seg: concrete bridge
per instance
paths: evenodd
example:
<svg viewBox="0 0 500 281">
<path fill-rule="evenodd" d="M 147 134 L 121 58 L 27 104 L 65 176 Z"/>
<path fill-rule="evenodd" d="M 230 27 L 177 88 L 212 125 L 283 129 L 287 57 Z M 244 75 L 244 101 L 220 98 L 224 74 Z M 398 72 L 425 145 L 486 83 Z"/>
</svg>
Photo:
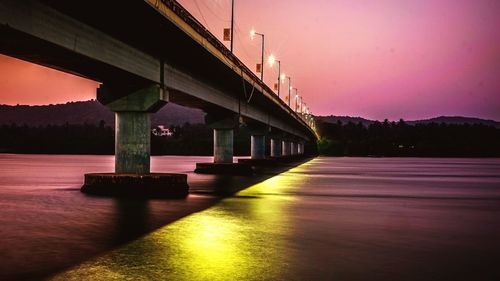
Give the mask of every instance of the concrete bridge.
<svg viewBox="0 0 500 281">
<path fill-rule="evenodd" d="M 96 98 L 116 113 L 115 174 L 106 176 L 113 182 L 120 181 L 116 175 L 150 175 L 150 115 L 168 102 L 202 109 L 207 113 L 206 122 L 214 131 L 214 164 L 202 164 L 198 167 L 200 171 L 209 171 L 215 167 L 242 167 L 233 162 L 233 130 L 243 123 L 251 129 L 251 158 L 257 160 L 266 158 L 266 138 L 270 140 L 270 157 L 278 157 L 305 153 L 305 144 L 315 142 L 317 138 L 312 120 L 304 114 L 296 112 L 284 102 L 218 40 L 178 3 L 172 0 L 87 1 L 29 0 L 0 0 L 0 52 L 4 54 L 102 82 Z"/>
</svg>

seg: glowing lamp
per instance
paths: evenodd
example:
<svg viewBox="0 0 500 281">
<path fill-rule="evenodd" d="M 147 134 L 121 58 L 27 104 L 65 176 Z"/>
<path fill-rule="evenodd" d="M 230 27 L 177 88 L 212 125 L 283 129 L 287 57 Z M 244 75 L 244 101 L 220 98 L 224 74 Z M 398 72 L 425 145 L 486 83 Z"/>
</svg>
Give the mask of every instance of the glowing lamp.
<svg viewBox="0 0 500 281">
<path fill-rule="evenodd" d="M 271 67 L 272 67 L 276 60 L 276 57 L 275 59 L 274 55 L 271 54 L 268 59 L 268 62 Z"/>
</svg>

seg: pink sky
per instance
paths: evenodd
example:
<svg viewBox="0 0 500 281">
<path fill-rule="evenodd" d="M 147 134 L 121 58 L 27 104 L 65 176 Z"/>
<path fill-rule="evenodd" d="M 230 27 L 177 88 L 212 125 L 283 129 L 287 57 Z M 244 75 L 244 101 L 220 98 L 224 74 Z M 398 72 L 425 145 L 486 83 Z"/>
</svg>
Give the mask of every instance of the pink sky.
<svg viewBox="0 0 500 281">
<path fill-rule="evenodd" d="M 343 115 L 360 116 L 373 119 L 418 119 L 444 115 L 463 115 L 500 120 L 500 15 L 500 0 L 381 0 L 375 1 L 327 0 L 305 1 L 292 0 L 282 1 L 255 0 L 249 1 L 235 0 L 236 4 L 235 52 L 252 70 L 260 59 L 260 39 L 250 40 L 249 31 L 253 28 L 266 34 L 266 56 L 272 53 L 282 61 L 282 70 L 292 77 L 292 82 L 313 112 L 322 115 Z M 95 98 L 95 83 L 83 79 L 14 60 L 0 55 L 0 103 L 15 104 L 43 104 Z M 222 40 L 222 29 L 229 26 L 230 12 L 230 0 L 180 0 L 183 5 L 218 37 Z M 266 68 L 265 80 L 270 86 L 277 77 L 277 69 Z"/>
</svg>

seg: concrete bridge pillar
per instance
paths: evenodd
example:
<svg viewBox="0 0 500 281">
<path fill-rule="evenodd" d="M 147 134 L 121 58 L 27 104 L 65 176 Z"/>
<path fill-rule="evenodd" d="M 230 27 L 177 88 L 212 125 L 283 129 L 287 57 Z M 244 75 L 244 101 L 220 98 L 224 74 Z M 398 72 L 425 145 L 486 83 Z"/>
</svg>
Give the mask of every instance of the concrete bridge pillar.
<svg viewBox="0 0 500 281">
<path fill-rule="evenodd" d="M 250 165 L 238 163 L 233 163 L 234 149 L 233 147 L 234 143 L 234 130 L 239 124 L 238 115 L 228 112 L 213 112 L 206 115 L 205 120 L 208 126 L 213 129 L 214 135 L 213 155 L 214 155 L 212 163 L 196 163 L 195 173 L 212 174 L 236 174 L 245 175 L 250 174 L 253 172 Z"/>
<path fill-rule="evenodd" d="M 272 138 L 271 141 L 271 157 L 280 157 L 281 155 L 282 150 L 281 145 L 281 141 L 276 138 Z"/>
<path fill-rule="evenodd" d="M 115 123 L 116 132 L 115 137 L 115 173 L 126 173 L 145 174 L 150 172 L 150 129 L 151 127 L 150 114 L 146 112 L 126 111 L 121 112 L 116 112 Z"/>
<path fill-rule="evenodd" d="M 214 129 L 214 163 L 233 163 L 233 129 L 223 128 Z"/>
<path fill-rule="evenodd" d="M 257 135 L 251 135 L 251 159 L 265 159 L 265 149 L 266 151 L 265 135 L 255 134 Z"/>
<path fill-rule="evenodd" d="M 115 112 L 115 173 L 146 174 L 150 172 L 150 153 L 151 139 L 150 135 L 151 125 L 150 114 L 160 109 L 167 101 L 163 90 L 157 85 L 152 85 L 111 102 L 105 105 L 111 110 Z M 100 96 L 104 95 L 100 93 Z"/>
<path fill-rule="evenodd" d="M 291 143 L 288 141 L 282 141 L 282 156 L 290 156 L 291 154 Z"/>
<path fill-rule="evenodd" d="M 114 111 L 116 116 L 115 151 L 115 173 L 97 173 L 85 174 L 84 184 L 81 188 L 82 192 L 101 195 L 145 197 L 184 197 L 188 194 L 187 175 L 183 174 L 161 173 L 150 173 L 150 162 L 151 128 L 150 113 L 155 112 L 167 102 L 167 93 L 158 85 L 154 84 L 114 100 L 113 97 L 121 96 L 122 92 L 114 93 L 105 84 L 98 91 L 98 100 L 106 105 L 110 110 Z"/>
<path fill-rule="evenodd" d="M 304 154 L 304 144 L 302 143 L 298 143 L 298 154 L 300 155 Z"/>
<path fill-rule="evenodd" d="M 297 143 L 293 142 L 290 143 L 291 149 L 291 155 L 296 155 L 297 153 Z"/>
<path fill-rule="evenodd" d="M 206 118 L 206 122 L 209 127 L 213 129 L 213 133 L 214 141 L 213 152 L 214 158 L 213 163 L 218 164 L 229 164 L 233 163 L 234 130 L 235 127 L 239 124 L 237 119 L 237 115 L 231 114 L 207 114 Z"/>
</svg>

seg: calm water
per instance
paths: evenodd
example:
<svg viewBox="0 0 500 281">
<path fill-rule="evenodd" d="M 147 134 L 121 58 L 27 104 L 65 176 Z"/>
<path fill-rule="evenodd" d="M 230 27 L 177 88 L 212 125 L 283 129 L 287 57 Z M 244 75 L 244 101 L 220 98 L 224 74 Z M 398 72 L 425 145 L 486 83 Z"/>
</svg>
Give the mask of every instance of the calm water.
<svg viewBox="0 0 500 281">
<path fill-rule="evenodd" d="M 113 158 L 108 156 L 0 155 L 0 279 L 111 280 L 409 280 L 500 280 L 500 159 L 350 158 L 317 158 L 273 177 L 264 178 L 220 177 L 191 174 L 196 162 L 209 162 L 211 157 L 153 157 L 152 170 L 188 173 L 192 194 L 184 200 L 124 200 L 87 196 L 79 192 L 83 173 L 112 171 Z M 226 199 L 216 195 L 222 190 L 237 190 L 248 187 Z"/>
</svg>

